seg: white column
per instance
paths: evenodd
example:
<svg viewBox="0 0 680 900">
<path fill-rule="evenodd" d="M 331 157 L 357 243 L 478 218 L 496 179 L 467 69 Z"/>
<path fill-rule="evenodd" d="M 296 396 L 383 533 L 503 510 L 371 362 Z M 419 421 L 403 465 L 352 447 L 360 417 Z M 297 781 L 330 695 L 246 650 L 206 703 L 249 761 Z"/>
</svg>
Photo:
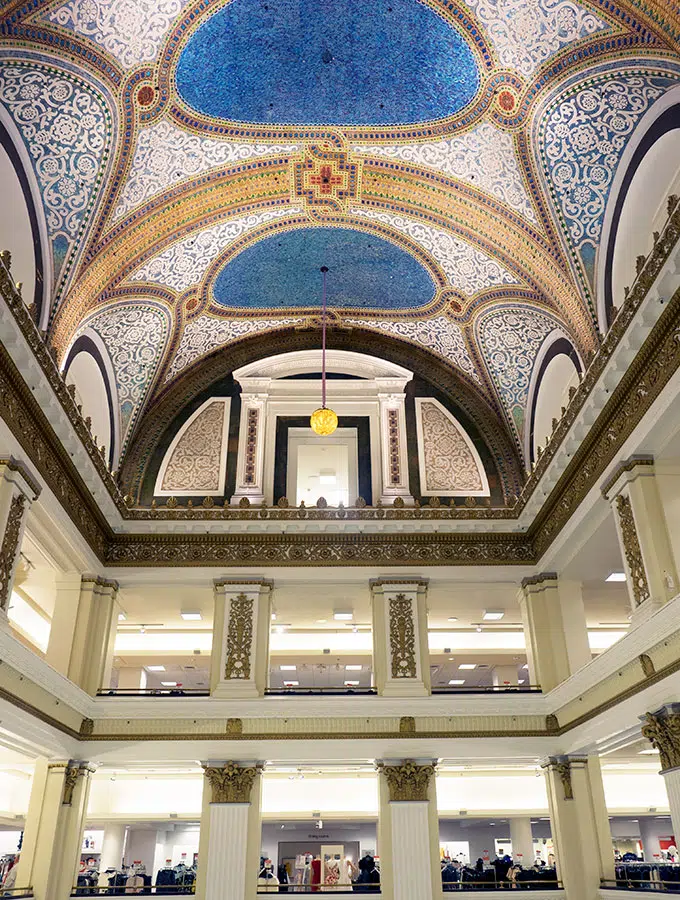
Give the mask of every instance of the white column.
<svg viewBox="0 0 680 900">
<path fill-rule="evenodd" d="M 93 695 L 102 687 L 109 686 L 117 622 L 118 608 L 117 604 L 118 582 L 95 575 L 83 575 L 81 581 L 81 590 L 75 629 L 72 640 L 71 660 L 69 666 L 68 677 L 85 691 Z"/>
<path fill-rule="evenodd" d="M 38 498 L 41 490 L 24 466 L 12 458 L 0 458 L 0 625 L 9 623 L 7 613 L 11 596 L 15 573 L 19 557 L 27 516 L 31 503 Z"/>
<path fill-rule="evenodd" d="M 653 712 L 647 713 L 643 720 L 642 734 L 649 739 L 653 746 L 659 750 L 662 775 L 664 779 L 668 798 L 673 830 L 676 840 L 680 839 L 680 703 L 670 703 Z"/>
<path fill-rule="evenodd" d="M 253 796 L 253 789 L 260 778 L 260 767 L 244 765 L 206 762 L 202 764 L 210 787 L 210 799 L 201 822 L 201 850 L 199 854 L 199 870 L 204 872 L 200 887 L 201 900 L 249 900 L 255 891 L 260 837 L 260 829 L 254 824 L 260 820 L 259 783 Z M 253 837 L 257 833 L 257 844 L 253 845 Z"/>
<path fill-rule="evenodd" d="M 379 764 L 381 783 L 380 804 L 380 846 L 382 894 L 392 900 L 409 900 L 438 897 L 442 894 L 438 846 L 438 825 L 434 768 L 432 764 L 421 765 L 407 760 L 397 765 Z"/>
<path fill-rule="evenodd" d="M 518 685 L 518 678 L 517 665 L 512 666 L 495 666 L 492 672 L 492 682 L 494 686 L 504 687 L 502 686 Z"/>
<path fill-rule="evenodd" d="M 600 763 L 597 757 L 565 757 L 552 758 L 544 764 L 553 838 L 555 845 L 558 875 L 564 884 L 568 900 L 597 900 L 601 878 L 614 879 L 613 849 L 604 793 Z"/>
<path fill-rule="evenodd" d="M 639 824 L 644 858 L 647 863 L 660 862 L 661 858 L 661 852 L 659 836 L 659 826 L 656 820 L 650 817 L 639 817 Z"/>
<path fill-rule="evenodd" d="M 375 679 L 378 693 L 389 697 L 423 697 L 430 693 L 429 651 L 427 637 L 427 581 L 418 579 L 400 581 L 387 579 L 377 579 L 371 582 L 373 621 L 373 644 Z"/>
<path fill-rule="evenodd" d="M 510 832 L 513 857 L 525 867 L 531 866 L 534 861 L 533 837 L 530 817 L 524 816 L 510 818 Z"/>
<path fill-rule="evenodd" d="M 633 613 L 631 622 L 634 626 L 647 619 L 679 591 L 678 578 L 653 459 L 649 458 L 633 458 L 622 463 L 603 491 L 612 503 Z"/>
<path fill-rule="evenodd" d="M 399 380 L 398 385 L 393 383 L 393 379 L 377 379 L 380 416 L 382 469 L 382 489 L 381 502 L 385 505 L 392 505 L 397 497 L 408 505 L 412 505 L 414 501 L 410 491 L 405 410 L 405 395 L 403 391 L 403 381 Z"/>
<path fill-rule="evenodd" d="M 260 505 L 265 501 L 264 486 L 264 465 L 267 405 L 269 396 L 268 389 L 272 379 L 242 378 L 240 382 L 242 390 L 241 395 L 241 409 L 239 425 L 236 481 L 235 492 L 231 499 L 231 505 L 238 505 L 244 498 L 254 505 Z"/>
<path fill-rule="evenodd" d="M 127 690 L 137 690 L 146 688 L 147 682 L 147 675 L 146 670 L 142 667 L 121 667 L 118 671 L 118 689 Z"/>
<path fill-rule="evenodd" d="M 249 698 L 262 696 L 267 685 L 269 649 L 269 638 L 271 623 L 271 598 L 272 582 L 262 579 L 240 581 L 218 580 L 214 582 L 214 598 L 213 641 L 211 661 L 211 696 L 223 698 Z"/>
<path fill-rule="evenodd" d="M 110 823 L 105 826 L 100 859 L 100 872 L 104 872 L 109 868 L 119 868 L 122 862 L 126 825 Z"/>
<path fill-rule="evenodd" d="M 71 571 L 58 574 L 55 578 L 55 596 L 50 633 L 46 654 L 46 661 L 64 675 L 68 675 L 80 599 L 82 572 Z"/>
</svg>

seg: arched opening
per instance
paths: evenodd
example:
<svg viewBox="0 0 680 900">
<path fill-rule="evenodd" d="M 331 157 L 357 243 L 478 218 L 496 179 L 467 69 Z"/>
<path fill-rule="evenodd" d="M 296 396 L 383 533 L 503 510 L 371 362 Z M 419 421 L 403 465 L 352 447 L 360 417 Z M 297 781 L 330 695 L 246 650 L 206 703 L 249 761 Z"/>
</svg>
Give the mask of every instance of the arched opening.
<svg viewBox="0 0 680 900">
<path fill-rule="evenodd" d="M 537 359 L 529 391 L 528 408 L 530 412 L 525 438 L 525 454 L 528 462 L 534 461 L 537 457 L 538 447 L 544 447 L 553 430 L 553 419 L 560 419 L 562 408 L 568 405 L 570 388 L 578 386 L 582 365 L 572 343 L 560 333 L 556 331 L 546 339 Z"/>
</svg>

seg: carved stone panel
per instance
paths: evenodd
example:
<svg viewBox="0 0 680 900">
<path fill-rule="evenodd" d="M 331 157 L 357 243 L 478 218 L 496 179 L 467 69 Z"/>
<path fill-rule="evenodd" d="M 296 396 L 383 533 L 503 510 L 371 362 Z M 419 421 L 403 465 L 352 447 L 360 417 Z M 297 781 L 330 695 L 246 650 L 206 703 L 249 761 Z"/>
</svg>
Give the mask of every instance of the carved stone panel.
<svg viewBox="0 0 680 900">
<path fill-rule="evenodd" d="M 4 534 L 0 548 L 0 609 L 6 610 L 10 595 L 13 571 L 19 547 L 19 541 L 24 514 L 26 509 L 27 499 L 24 494 L 18 493 L 12 498 Z"/>
<path fill-rule="evenodd" d="M 254 600 L 243 593 L 230 601 L 226 652 L 225 679 L 239 679 L 248 680 L 251 676 L 251 658 L 254 630 L 253 620 L 254 616 Z"/>
<path fill-rule="evenodd" d="M 616 497 L 616 506 L 619 522 L 622 541 L 635 605 L 638 606 L 650 597 L 650 593 L 632 508 L 630 500 L 627 496 L 621 494 Z"/>
<path fill-rule="evenodd" d="M 413 601 L 401 593 L 389 599 L 389 637 L 391 664 L 391 678 L 417 678 L 416 641 Z"/>
<path fill-rule="evenodd" d="M 250 803 L 251 792 L 255 779 L 259 771 L 259 767 L 243 767 L 233 762 L 229 762 L 222 766 L 204 766 L 204 773 L 210 784 L 212 792 L 211 803 Z"/>
<path fill-rule="evenodd" d="M 429 784 L 435 773 L 435 767 L 431 765 L 418 765 L 411 760 L 405 760 L 403 764 L 394 766 L 380 765 L 379 770 L 385 778 L 388 788 L 390 801 L 427 801 Z"/>
</svg>

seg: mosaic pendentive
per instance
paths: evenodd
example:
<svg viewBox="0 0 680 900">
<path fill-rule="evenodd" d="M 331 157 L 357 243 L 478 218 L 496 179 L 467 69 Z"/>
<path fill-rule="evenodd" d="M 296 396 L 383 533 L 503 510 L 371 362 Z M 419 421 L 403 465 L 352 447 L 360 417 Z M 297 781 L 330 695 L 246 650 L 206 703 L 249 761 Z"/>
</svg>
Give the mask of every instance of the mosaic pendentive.
<svg viewBox="0 0 680 900">
<path fill-rule="evenodd" d="M 175 446 L 164 472 L 161 487 L 162 491 L 178 493 L 204 491 L 208 494 L 215 494 L 220 490 L 222 469 L 222 456 L 223 434 L 225 423 L 225 403 L 220 400 L 208 405 L 188 426 Z"/>
<path fill-rule="evenodd" d="M 195 233 L 170 247 L 138 269 L 131 277 L 132 281 L 148 282 L 165 285 L 178 292 L 182 292 L 201 282 L 208 267 L 224 250 L 246 233 L 273 219 L 300 214 L 301 208 L 286 207 L 281 209 L 267 210 L 242 217 L 221 222 Z"/>
<path fill-rule="evenodd" d="M 557 320 L 532 309 L 518 307 L 501 309 L 482 315 L 477 324 L 478 339 L 488 368 L 499 392 L 505 408 L 519 435 L 523 434 L 524 420 L 528 393 L 535 361 L 540 348 L 546 337 L 561 326 Z"/>
<path fill-rule="evenodd" d="M 130 168 L 130 173 L 122 191 L 114 216 L 114 220 L 120 219 L 141 203 L 165 191 L 177 182 L 195 177 L 218 165 L 237 164 L 251 158 L 285 153 L 290 154 L 298 149 L 298 145 L 291 145 L 233 142 L 202 137 L 188 132 L 165 120 L 161 121 L 140 129 Z"/>
<path fill-rule="evenodd" d="M 120 413 L 122 443 L 124 447 L 154 377 L 165 349 L 169 327 L 169 317 L 166 311 L 148 304 L 126 304 L 119 307 L 110 308 L 86 321 L 84 327 L 93 329 L 103 341 L 108 350 L 115 374 Z"/>
<path fill-rule="evenodd" d="M 55 276 L 55 283 L 59 279 L 65 260 L 82 235 L 90 215 L 111 145 L 111 119 L 103 98 L 84 81 L 65 71 L 28 62 L 5 62 L 0 68 L 0 102 L 5 105 L 25 141 L 41 192 L 47 228 L 52 242 Z"/>
<path fill-rule="evenodd" d="M 352 148 L 356 153 L 398 160 L 437 170 L 488 193 L 533 223 L 536 218 L 518 167 L 512 136 L 487 123 L 482 123 L 471 131 L 458 137 L 414 144 L 384 144 L 356 145 Z"/>
<path fill-rule="evenodd" d="M 214 118 L 247 123 L 317 125 L 416 123 L 444 118 L 465 107 L 476 95 L 481 78 L 475 52 L 461 30 L 426 4 L 412 0 L 365 4 L 350 0 L 335 0 L 320 7 L 317 0 L 281 0 L 268 4 L 255 0 L 234 0 L 196 26 L 180 54 L 175 73 L 178 94 L 189 108 Z"/>
<path fill-rule="evenodd" d="M 113 56 L 124 69 L 130 69 L 138 65 L 154 61 L 164 37 L 188 0 L 69 0 L 53 9 L 46 15 L 47 20 L 93 41 Z"/>
<path fill-rule="evenodd" d="M 419 433 L 422 437 L 422 446 L 421 483 L 421 492 L 426 496 L 476 495 L 488 493 L 488 486 L 480 471 L 479 464 L 466 439 L 450 416 L 433 401 L 422 400 L 417 405 L 417 414 L 419 418 Z"/>
<path fill-rule="evenodd" d="M 396 244 L 377 235 L 353 229 L 333 227 L 309 227 L 277 232 L 248 246 L 225 264 L 217 276 L 212 287 L 212 297 L 220 306 L 275 311 L 288 308 L 320 309 L 320 267 L 328 266 L 328 305 L 335 308 L 412 309 L 430 304 L 437 289 L 431 274 L 419 261 Z"/>
<path fill-rule="evenodd" d="M 483 289 L 495 286 L 517 283 L 516 278 L 497 262 L 478 249 L 451 233 L 425 224 L 417 220 L 371 209 L 355 208 L 353 214 L 381 222 L 407 235 L 435 258 L 445 272 L 451 285 L 461 292 L 472 296 Z"/>
</svg>

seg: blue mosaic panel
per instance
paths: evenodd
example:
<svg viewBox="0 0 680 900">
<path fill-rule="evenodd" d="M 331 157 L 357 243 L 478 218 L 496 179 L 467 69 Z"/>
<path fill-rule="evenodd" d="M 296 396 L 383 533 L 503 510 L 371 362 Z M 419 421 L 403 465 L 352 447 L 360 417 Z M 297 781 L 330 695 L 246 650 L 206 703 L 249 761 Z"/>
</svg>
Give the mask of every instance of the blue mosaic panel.
<svg viewBox="0 0 680 900">
<path fill-rule="evenodd" d="M 481 79 L 472 50 L 462 35 L 419 0 L 375 0 L 371 3 L 359 3 L 355 0 L 234 0 L 199 27 L 181 54 L 176 73 L 177 90 L 186 103 L 202 114 L 240 122 L 308 125 L 335 124 L 375 125 L 419 123 L 449 116 L 464 107 L 476 94 Z"/>
<path fill-rule="evenodd" d="M 434 299 L 435 285 L 429 273 L 415 258 L 392 243 L 370 234 L 345 228 L 311 227 L 276 234 L 245 249 L 220 271 L 214 284 L 213 295 L 218 303 L 227 307 L 275 310 L 305 307 L 319 308 L 321 303 L 321 266 L 328 265 L 328 306 L 333 307 L 383 309 L 410 309 L 422 307 Z"/>
</svg>

